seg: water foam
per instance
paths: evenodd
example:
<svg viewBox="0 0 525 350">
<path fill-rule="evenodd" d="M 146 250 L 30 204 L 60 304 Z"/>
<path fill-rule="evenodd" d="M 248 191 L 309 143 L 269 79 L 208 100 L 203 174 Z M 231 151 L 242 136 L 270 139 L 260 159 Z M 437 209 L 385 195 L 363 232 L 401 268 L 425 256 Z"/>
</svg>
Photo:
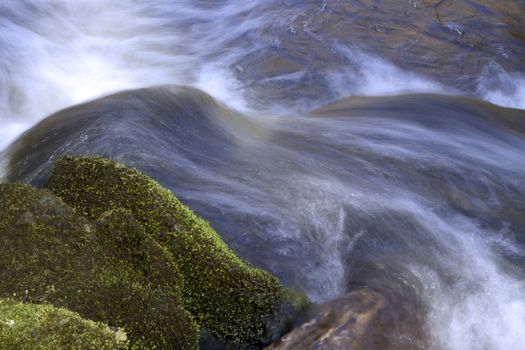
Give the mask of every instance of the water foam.
<svg viewBox="0 0 525 350">
<path fill-rule="evenodd" d="M 525 109 L 525 75 L 519 72 L 508 72 L 495 62 L 489 62 L 478 79 L 477 93 L 483 98 L 495 104 L 507 107 Z"/>
<path fill-rule="evenodd" d="M 333 90 L 341 97 L 345 97 L 353 95 L 370 96 L 381 96 L 396 95 L 408 93 L 433 93 L 450 94 L 455 92 L 445 87 L 438 83 L 414 73 L 405 71 L 386 61 L 378 57 L 366 53 L 361 49 L 348 47 L 336 44 L 333 48 L 349 61 L 348 68 L 341 70 L 329 72 L 330 76 L 329 81 Z"/>
<path fill-rule="evenodd" d="M 435 234 L 454 238 L 447 243 L 455 242 L 450 248 L 456 252 L 457 256 L 440 262 L 445 268 L 447 276 L 441 276 L 429 267 L 411 266 L 412 270 L 424 287 L 422 295 L 430 308 L 427 323 L 428 332 L 433 337 L 433 341 L 440 349 L 461 350 L 489 349 L 500 350 L 508 349 L 519 350 L 525 349 L 522 337 L 525 332 L 525 284 L 520 277 L 502 269 L 501 262 L 481 237 L 491 236 L 491 232 L 483 232 L 478 226 L 466 219 L 449 217 L 446 221 L 427 212 L 424 220 L 431 220 Z"/>
<path fill-rule="evenodd" d="M 287 189 L 282 188 L 279 195 L 281 201 L 285 202 L 289 218 L 277 233 L 283 237 L 293 235 L 295 240 L 303 242 L 302 245 L 313 244 L 317 246 L 316 256 L 307 258 L 298 269 L 303 270 L 302 274 L 307 278 L 307 283 L 303 286 L 312 301 L 321 302 L 332 299 L 345 291 L 345 271 L 343 255 L 343 249 L 348 243 L 345 224 L 346 214 L 345 206 L 348 200 L 348 188 L 334 179 L 321 178 L 312 176 L 303 176 L 296 174 L 288 179 L 280 179 Z M 297 251 L 291 254 L 301 255 Z"/>
<path fill-rule="evenodd" d="M 186 36 L 186 28 L 170 24 L 170 18 L 156 10 L 159 1 L 132 1 L 114 0 L 76 1 L 60 0 L 45 2 L 34 0 L 24 0 L 16 2 L 5 2 L 0 5 L 2 29 L 0 33 L 0 86 L 0 113 L 2 122 L 11 121 L 12 125 L 0 128 L 0 136 L 2 149 L 23 130 L 54 111 L 88 100 L 117 91 L 147 86 L 167 84 L 192 84 L 197 81 L 202 89 L 237 106 L 243 106 L 240 95 L 226 90 L 235 88 L 231 78 L 215 67 L 199 60 L 200 56 L 208 53 L 198 51 L 198 44 Z M 184 7 L 171 5 L 172 13 L 174 8 L 184 12 Z M 179 15 L 172 14 L 175 23 Z"/>
</svg>

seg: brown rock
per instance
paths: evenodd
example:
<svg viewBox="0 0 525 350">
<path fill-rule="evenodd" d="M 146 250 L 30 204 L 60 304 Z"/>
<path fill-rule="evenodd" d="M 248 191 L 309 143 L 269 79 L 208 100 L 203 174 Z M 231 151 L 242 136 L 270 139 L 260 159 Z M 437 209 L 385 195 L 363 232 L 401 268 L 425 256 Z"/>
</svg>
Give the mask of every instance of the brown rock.
<svg viewBox="0 0 525 350">
<path fill-rule="evenodd" d="M 368 339 L 375 333 L 375 325 L 379 315 L 386 305 L 386 299 L 373 291 L 363 290 L 350 293 L 340 298 L 319 306 L 315 316 L 308 321 L 284 336 L 272 345 L 268 346 L 265 350 L 295 350 L 299 349 L 310 350 L 350 350 L 367 348 Z"/>
</svg>

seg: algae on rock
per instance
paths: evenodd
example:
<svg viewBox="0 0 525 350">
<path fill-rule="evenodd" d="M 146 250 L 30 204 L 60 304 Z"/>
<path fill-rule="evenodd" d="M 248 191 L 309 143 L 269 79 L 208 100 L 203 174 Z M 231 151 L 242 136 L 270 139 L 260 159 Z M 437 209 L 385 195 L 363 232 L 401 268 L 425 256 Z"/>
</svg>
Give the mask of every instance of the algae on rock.
<svg viewBox="0 0 525 350">
<path fill-rule="evenodd" d="M 0 282 L 0 297 L 8 297 L 24 302 L 50 304 L 77 312 L 84 318 L 105 323 L 117 327 L 124 327 L 129 336 L 130 344 L 136 348 L 179 349 L 196 349 L 198 342 L 198 328 L 191 316 L 184 308 L 181 293 L 183 281 L 172 255 L 147 235 L 130 213 L 124 210 L 116 210 L 102 214 L 97 221 L 91 221 L 81 216 L 73 209 L 51 193 L 21 184 L 0 184 Z"/>
<path fill-rule="evenodd" d="M 108 326 L 104 324 L 83 319 L 76 313 L 60 308 L 56 308 L 49 305 L 26 304 L 7 299 L 0 299 L 0 348 L 5 349 L 30 350 L 37 349 L 70 350 L 122 350 L 127 349 L 128 345 L 124 337 L 110 330 Z"/>
<path fill-rule="evenodd" d="M 169 191 L 153 180 L 134 169 L 102 158 L 90 157 L 65 157 L 55 163 L 53 173 L 47 184 L 47 188 L 75 208 L 83 215 L 93 220 L 99 219 L 106 211 L 121 208 L 129 210 L 150 236 L 156 240 L 172 254 L 185 280 L 183 295 L 186 309 L 190 311 L 200 326 L 218 338 L 229 343 L 242 345 L 267 343 L 283 330 L 274 328 L 276 324 L 283 324 L 282 304 L 294 305 L 287 313 L 288 319 L 305 301 L 293 304 L 287 299 L 289 295 L 277 279 L 267 272 L 253 267 L 236 256 L 207 222 L 198 217 Z"/>
</svg>

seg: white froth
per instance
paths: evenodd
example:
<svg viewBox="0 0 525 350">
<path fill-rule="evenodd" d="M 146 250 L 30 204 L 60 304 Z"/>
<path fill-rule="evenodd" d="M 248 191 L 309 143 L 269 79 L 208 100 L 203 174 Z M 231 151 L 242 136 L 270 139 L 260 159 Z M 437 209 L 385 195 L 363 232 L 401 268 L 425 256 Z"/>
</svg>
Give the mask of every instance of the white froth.
<svg viewBox="0 0 525 350">
<path fill-rule="evenodd" d="M 303 265 L 295 267 L 308 279 L 302 287 L 313 302 L 323 302 L 334 298 L 343 293 L 345 289 L 345 271 L 343 255 L 344 249 L 350 243 L 345 230 L 345 224 L 346 216 L 345 205 L 348 201 L 348 188 L 340 183 L 335 179 L 320 178 L 295 174 L 289 174 L 286 179 L 280 179 L 280 184 L 271 190 L 281 203 L 276 205 L 285 208 L 279 216 L 289 218 L 284 221 L 279 229 L 269 234 L 276 235 L 301 242 L 301 246 L 314 244 L 321 253 L 304 261 Z M 301 255 L 300 252 L 289 251 L 283 253 Z"/>
<path fill-rule="evenodd" d="M 495 104 L 506 107 L 525 109 L 525 75 L 520 73 L 508 73 L 500 69 L 494 76 L 486 73 L 480 77 L 478 85 L 478 91 L 483 98 Z"/>
<path fill-rule="evenodd" d="M 484 68 L 477 80 L 477 93 L 483 98 L 491 102 L 502 106 L 525 109 L 525 75 L 518 72 L 508 72 L 501 66 L 493 60 L 484 66 Z"/>
<path fill-rule="evenodd" d="M 252 111 L 244 99 L 238 98 L 241 95 L 240 86 L 236 78 L 232 75 L 231 71 L 227 70 L 216 64 L 210 64 L 204 66 L 200 71 L 194 86 L 206 92 L 215 98 L 226 103 L 231 107 L 239 111 L 245 112 Z"/>
<path fill-rule="evenodd" d="M 440 85 L 438 83 L 414 73 L 403 70 L 380 58 L 365 53 L 360 49 L 345 47 L 340 45 L 336 45 L 337 50 L 349 60 L 348 68 L 341 71 L 334 71 L 330 73 L 330 83 L 332 88 L 341 97 L 345 97 L 353 95 L 372 96 L 382 96 L 395 95 L 407 93 L 438 93 L 445 94 L 453 92 Z"/>
<path fill-rule="evenodd" d="M 525 332 L 525 282 L 499 267 L 501 263 L 483 237 L 490 237 L 491 233 L 482 231 L 478 225 L 465 218 L 459 217 L 449 217 L 445 219 L 429 211 L 422 211 L 420 204 L 410 208 L 411 213 L 416 213 L 419 221 L 425 224 L 435 237 L 440 237 L 443 244 L 448 245 L 448 249 L 455 253 L 439 263 L 446 268 L 446 276 L 429 266 L 411 266 L 410 268 L 423 286 L 423 297 L 430 309 L 427 321 L 427 328 L 433 343 L 437 348 L 447 350 L 475 350 L 480 349 L 503 350 L 524 350 L 525 346 L 522 337 Z"/>
<path fill-rule="evenodd" d="M 0 45 L 3 49 L 0 55 L 0 117 L 5 126 L 5 120 L 10 120 L 26 128 L 0 127 L 1 150 L 22 131 L 44 117 L 60 109 L 121 90 L 165 84 L 196 84 L 205 91 L 235 106 L 243 107 L 240 95 L 235 92 L 234 82 L 225 69 L 215 69 L 216 65 L 208 65 L 204 70 L 199 56 L 207 53 L 198 50 L 198 44 L 190 39 L 186 29 L 174 25 L 155 11 L 158 5 L 156 1 L 127 1 L 117 0 L 77 1 L 57 0 L 44 3 L 34 0 L 0 4 L 0 11 L 10 11 L 0 33 Z M 171 9 L 178 8 L 184 13 L 184 7 L 171 5 Z"/>
</svg>

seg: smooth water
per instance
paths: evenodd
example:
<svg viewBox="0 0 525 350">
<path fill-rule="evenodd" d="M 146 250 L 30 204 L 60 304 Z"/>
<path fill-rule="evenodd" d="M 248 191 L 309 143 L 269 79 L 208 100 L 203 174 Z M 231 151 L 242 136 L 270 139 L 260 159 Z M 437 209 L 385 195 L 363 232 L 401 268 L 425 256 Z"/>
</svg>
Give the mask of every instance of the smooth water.
<svg viewBox="0 0 525 350">
<path fill-rule="evenodd" d="M 525 108 L 524 50 L 519 1 L 503 4 L 486 0 L 464 4 L 428 1 L 379 2 L 369 1 L 123 1 L 35 1 L 8 0 L 0 3 L 0 149 L 6 148 L 0 160 L 5 178 L 43 184 L 53 161 L 62 154 L 100 154 L 132 164 L 159 181 L 214 225 L 229 245 L 243 258 L 276 274 L 285 284 L 305 290 L 313 302 L 324 302 L 364 285 L 384 295 L 390 304 L 387 349 L 524 349 L 525 313 L 525 111 L 499 107 L 474 99 L 444 95 L 469 95 L 508 107 Z M 127 91 L 56 113 L 10 144 L 25 130 L 55 111 L 118 91 L 166 84 L 189 85 Z M 378 97 L 356 97 L 325 105 L 340 98 L 365 95 Z M 490 37 L 481 48 L 480 34 Z"/>
</svg>

